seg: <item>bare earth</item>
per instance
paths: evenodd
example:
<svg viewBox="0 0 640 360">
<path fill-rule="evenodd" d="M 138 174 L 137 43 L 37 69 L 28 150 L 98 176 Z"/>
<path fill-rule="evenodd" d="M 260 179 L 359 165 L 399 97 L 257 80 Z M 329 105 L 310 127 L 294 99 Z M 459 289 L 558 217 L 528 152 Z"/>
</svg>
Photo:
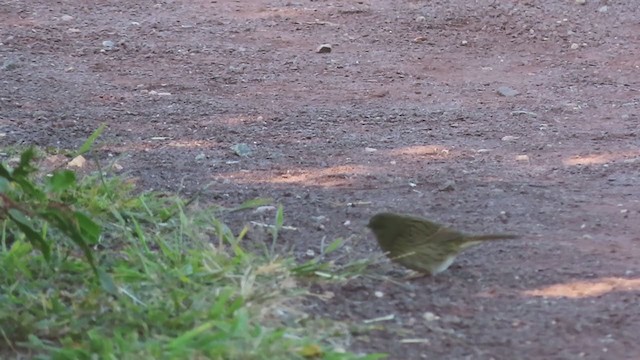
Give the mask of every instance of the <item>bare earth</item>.
<svg viewBox="0 0 640 360">
<path fill-rule="evenodd" d="M 353 351 L 390 353 L 390 359 L 628 359 L 640 357 L 640 7 L 635 0 L 587 0 L 583 6 L 572 0 L 469 1 L 356 0 L 212 0 L 110 0 L 96 1 L 0 0 L 0 145 L 30 145 L 74 149 L 103 122 L 108 124 L 98 155 L 105 159 L 118 158 L 124 175 L 138 178 L 141 187 L 193 193 L 211 183 L 203 196 L 214 203 L 233 204 L 255 197 L 272 197 L 285 205 L 286 223 L 299 229 L 283 233 L 283 238 L 301 257 L 337 237 L 350 237 L 351 259 L 367 257 L 380 251 L 364 225 L 372 214 L 385 210 L 422 215 L 469 232 L 507 231 L 522 234 L 523 240 L 494 243 L 467 251 L 443 276 L 396 282 L 360 278 L 346 284 L 319 284 L 314 289 L 328 300 L 309 299 L 308 312 L 354 323 L 350 347 Z M 253 152 L 240 158 L 229 147 L 246 142 Z M 226 220 L 237 224 L 266 215 L 247 213 Z M 520 94 L 502 97 L 496 90 L 506 85 Z M 322 43 L 333 44 L 331 53 L 315 53 Z M 394 318 L 368 323 L 363 321 L 390 315 Z"/>
</svg>

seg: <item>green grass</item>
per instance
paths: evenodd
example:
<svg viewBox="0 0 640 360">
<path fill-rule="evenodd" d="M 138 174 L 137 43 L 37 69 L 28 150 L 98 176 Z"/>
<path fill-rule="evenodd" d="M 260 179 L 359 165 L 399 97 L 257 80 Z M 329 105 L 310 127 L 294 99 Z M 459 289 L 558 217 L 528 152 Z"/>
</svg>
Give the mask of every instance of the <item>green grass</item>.
<svg viewBox="0 0 640 360">
<path fill-rule="evenodd" d="M 279 206 L 270 228 L 270 238 L 261 246 L 245 239 L 251 228 L 231 229 L 220 220 L 230 212 L 241 211 L 265 204 L 266 200 L 254 199 L 231 209 L 212 205 L 204 207 L 175 196 L 157 193 L 140 193 L 123 179 L 97 174 L 77 180 L 72 172 L 62 169 L 43 177 L 33 164 L 35 153 L 28 150 L 13 168 L 2 164 L 0 175 L 0 358 L 41 359 L 380 359 L 380 354 L 358 355 L 342 350 L 348 346 L 347 326 L 305 314 L 302 302 L 313 279 L 341 278 L 362 272 L 367 262 L 353 262 L 340 268 L 323 260 L 325 254 L 305 263 L 297 263 L 289 253 L 279 251 L 279 233 L 284 223 L 284 210 Z M 327 245 L 325 253 L 340 250 L 341 240 Z"/>
</svg>

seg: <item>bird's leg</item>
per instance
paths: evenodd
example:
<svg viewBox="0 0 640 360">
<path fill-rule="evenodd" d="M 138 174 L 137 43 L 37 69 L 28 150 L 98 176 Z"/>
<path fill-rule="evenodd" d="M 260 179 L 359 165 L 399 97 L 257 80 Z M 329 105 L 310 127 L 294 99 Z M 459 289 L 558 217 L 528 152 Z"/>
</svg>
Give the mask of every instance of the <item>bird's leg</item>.
<svg viewBox="0 0 640 360">
<path fill-rule="evenodd" d="M 409 281 L 431 276 L 430 274 L 418 272 L 411 270 L 409 270 L 402 279 L 406 281 Z"/>
</svg>

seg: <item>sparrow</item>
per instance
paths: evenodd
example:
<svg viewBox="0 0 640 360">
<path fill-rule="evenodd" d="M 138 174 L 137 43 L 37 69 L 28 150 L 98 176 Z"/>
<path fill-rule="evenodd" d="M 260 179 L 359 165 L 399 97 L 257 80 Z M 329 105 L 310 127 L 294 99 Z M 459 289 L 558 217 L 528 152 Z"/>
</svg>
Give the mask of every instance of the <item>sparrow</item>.
<svg viewBox="0 0 640 360">
<path fill-rule="evenodd" d="M 450 266 L 461 251 L 485 241 L 515 239 L 520 237 L 512 234 L 469 235 L 449 228 L 420 217 L 390 213 L 378 213 L 371 218 L 367 226 L 374 234 L 380 247 L 392 261 L 412 270 L 429 275 L 435 275 L 444 271 Z"/>
</svg>

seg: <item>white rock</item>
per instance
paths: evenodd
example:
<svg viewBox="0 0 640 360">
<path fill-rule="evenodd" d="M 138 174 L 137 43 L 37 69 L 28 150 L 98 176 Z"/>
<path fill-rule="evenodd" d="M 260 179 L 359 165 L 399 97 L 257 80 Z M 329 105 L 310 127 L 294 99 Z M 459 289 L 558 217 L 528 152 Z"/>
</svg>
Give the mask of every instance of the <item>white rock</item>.
<svg viewBox="0 0 640 360">
<path fill-rule="evenodd" d="M 252 212 L 259 214 L 260 214 L 277 210 L 276 209 L 276 207 L 274 206 L 259 206 Z"/>
<path fill-rule="evenodd" d="M 501 86 L 496 90 L 499 95 L 507 97 L 512 97 L 518 95 L 519 93 L 518 91 L 509 87 L 505 86 Z"/>
<path fill-rule="evenodd" d="M 68 164 L 69 167 L 83 168 L 86 164 L 86 160 L 81 154 L 70 161 Z"/>
<path fill-rule="evenodd" d="M 330 44 L 321 44 L 316 48 L 316 52 L 319 53 L 330 53 L 332 50 L 332 45 Z"/>
<path fill-rule="evenodd" d="M 423 318 L 427 321 L 434 321 L 440 319 L 440 317 L 435 314 L 431 312 L 426 312 L 423 314 Z"/>
</svg>

